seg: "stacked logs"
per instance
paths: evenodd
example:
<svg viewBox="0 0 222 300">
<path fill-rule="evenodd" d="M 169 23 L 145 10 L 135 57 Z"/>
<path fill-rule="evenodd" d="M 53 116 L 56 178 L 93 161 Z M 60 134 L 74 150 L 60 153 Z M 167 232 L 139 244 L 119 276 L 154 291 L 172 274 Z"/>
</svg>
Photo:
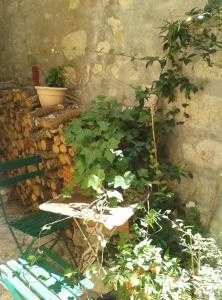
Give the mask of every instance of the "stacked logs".
<svg viewBox="0 0 222 300">
<path fill-rule="evenodd" d="M 41 108 L 37 95 L 29 96 L 28 91 L 11 90 L 2 92 L 0 98 L 0 105 L 1 109 L 0 118 L 0 137 L 1 135 L 0 151 L 1 155 L 0 160 L 1 162 L 14 159 L 36 155 L 40 155 L 43 160 L 42 164 L 45 174 L 43 178 L 35 178 L 26 180 L 26 182 L 17 185 L 16 190 L 23 204 L 33 209 L 37 209 L 40 203 L 45 199 L 53 198 L 60 194 L 64 185 L 64 178 L 67 178 L 72 162 L 72 156 L 74 156 L 74 151 L 65 144 L 63 136 L 63 127 L 65 123 L 71 119 L 80 115 L 80 108 L 74 103 L 66 100 L 64 105 L 60 104 L 46 108 Z M 33 171 L 32 166 L 28 166 L 28 171 Z"/>
</svg>

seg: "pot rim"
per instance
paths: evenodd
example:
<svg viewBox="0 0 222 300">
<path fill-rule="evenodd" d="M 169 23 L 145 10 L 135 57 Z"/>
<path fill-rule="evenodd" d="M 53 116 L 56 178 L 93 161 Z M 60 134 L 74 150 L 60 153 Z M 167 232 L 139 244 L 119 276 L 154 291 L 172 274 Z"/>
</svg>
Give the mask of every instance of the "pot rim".
<svg viewBox="0 0 222 300">
<path fill-rule="evenodd" d="M 37 89 L 42 90 L 67 90 L 67 88 L 65 87 L 54 87 L 40 86 L 35 86 L 35 89 L 39 90 Z"/>
</svg>

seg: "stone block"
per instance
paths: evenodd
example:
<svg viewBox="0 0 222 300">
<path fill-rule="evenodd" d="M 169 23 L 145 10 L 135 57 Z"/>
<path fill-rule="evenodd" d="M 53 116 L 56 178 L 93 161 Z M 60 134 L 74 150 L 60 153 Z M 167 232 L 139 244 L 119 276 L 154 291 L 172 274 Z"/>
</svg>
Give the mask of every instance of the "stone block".
<svg viewBox="0 0 222 300">
<path fill-rule="evenodd" d="M 62 43 L 64 50 L 64 55 L 70 60 L 71 60 L 79 56 L 83 56 L 85 53 L 87 45 L 87 33 L 83 30 L 79 30 L 70 33 L 63 38 Z"/>
</svg>

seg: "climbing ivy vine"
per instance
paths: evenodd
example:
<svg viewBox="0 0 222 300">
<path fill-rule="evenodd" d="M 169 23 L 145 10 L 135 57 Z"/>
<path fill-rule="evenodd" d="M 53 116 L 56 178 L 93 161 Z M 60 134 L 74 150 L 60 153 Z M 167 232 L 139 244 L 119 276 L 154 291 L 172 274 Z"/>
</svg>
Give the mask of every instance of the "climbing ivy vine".
<svg viewBox="0 0 222 300">
<path fill-rule="evenodd" d="M 111 49 L 108 54 L 130 57 L 132 61 L 136 60 L 145 61 L 145 68 L 151 68 L 153 64 L 160 64 L 160 76 L 148 87 L 134 87 L 136 104 L 133 108 L 126 108 L 114 101 L 109 102 L 103 97 L 98 97 L 78 120 L 71 121 L 65 128 L 65 138 L 67 143 L 75 149 L 76 153 L 73 160 L 74 170 L 74 178 L 70 188 L 74 183 L 98 197 L 100 207 L 117 205 L 121 202 L 135 200 L 139 204 L 132 227 L 133 237 L 120 236 L 117 240 L 112 241 L 111 246 L 106 254 L 107 259 L 105 263 L 109 269 L 106 279 L 106 283 L 111 283 L 119 296 L 123 299 L 222 299 L 222 291 L 219 285 L 215 285 L 214 274 L 217 274 L 217 282 L 222 282 L 222 255 L 212 240 L 207 240 L 185 228 L 182 221 L 172 221 L 176 212 L 176 196 L 169 188 L 167 183 L 169 179 L 180 181 L 181 176 L 191 176 L 185 170 L 184 165 L 174 166 L 164 160 L 161 149 L 162 138 L 169 134 L 175 126 L 182 125 L 189 116 L 187 109 L 192 98 L 203 86 L 201 82 L 197 82 L 187 75 L 186 68 L 194 63 L 203 62 L 210 68 L 215 67 L 222 67 L 216 60 L 215 56 L 222 48 L 222 0 L 209 0 L 203 9 L 195 8 L 188 12 L 183 19 L 174 21 L 166 21 L 161 28 L 160 35 L 162 39 L 163 56 L 129 56 Z M 161 106 L 163 101 L 170 105 L 168 111 L 162 110 Z M 209 251 L 214 251 L 215 255 L 214 260 L 209 259 Z M 158 100 L 154 105 L 151 100 L 154 96 Z"/>
</svg>

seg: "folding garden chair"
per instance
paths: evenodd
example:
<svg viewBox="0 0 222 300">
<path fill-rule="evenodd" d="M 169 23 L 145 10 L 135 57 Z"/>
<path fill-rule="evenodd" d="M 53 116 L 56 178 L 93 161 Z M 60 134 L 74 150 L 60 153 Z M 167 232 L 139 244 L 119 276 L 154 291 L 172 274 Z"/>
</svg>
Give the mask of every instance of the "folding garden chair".
<svg viewBox="0 0 222 300">
<path fill-rule="evenodd" d="M 62 215 L 49 212 L 39 211 L 34 212 L 19 219 L 13 220 L 9 220 L 4 202 L 1 193 L 0 195 L 0 208 L 2 208 L 3 216 L 6 223 L 10 231 L 19 250 L 23 254 L 28 253 L 31 249 L 36 241 L 40 238 L 51 235 L 51 234 L 57 232 L 61 232 L 56 237 L 54 236 L 45 243 L 50 245 L 49 249 L 52 249 L 58 241 L 62 238 L 74 262 L 75 260 L 70 249 L 66 240 L 62 233 L 65 228 L 69 226 L 72 222 L 72 218 L 64 218 Z M 32 178 L 39 176 L 39 177 L 43 176 L 44 172 L 39 165 L 42 161 L 40 156 L 33 156 L 29 157 L 5 162 L 0 164 L 0 187 L 7 187 L 12 186 L 19 182 Z M 23 248 L 21 243 L 17 237 L 15 230 L 18 230 L 32 237 L 31 241 L 24 251 Z M 35 166 L 33 171 L 30 172 L 26 170 L 28 166 Z M 9 175 L 17 169 L 18 174 L 14 175 Z M 3 177 L 6 173 L 7 177 Z"/>
</svg>

